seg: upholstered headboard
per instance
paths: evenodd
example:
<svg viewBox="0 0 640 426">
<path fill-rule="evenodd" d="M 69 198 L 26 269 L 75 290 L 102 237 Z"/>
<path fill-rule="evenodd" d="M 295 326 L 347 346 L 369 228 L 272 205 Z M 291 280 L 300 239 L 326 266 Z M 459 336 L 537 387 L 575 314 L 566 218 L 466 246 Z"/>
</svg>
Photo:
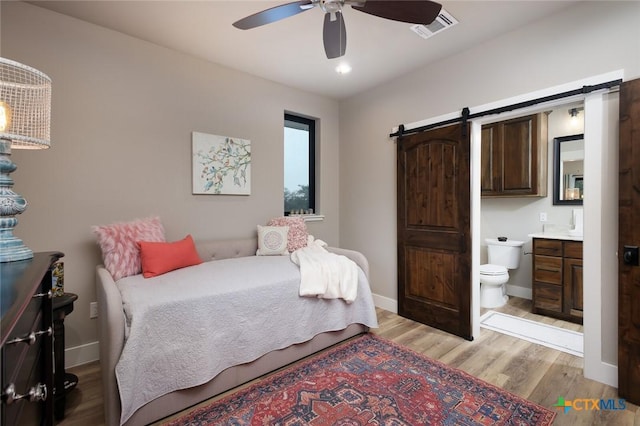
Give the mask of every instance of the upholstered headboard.
<svg viewBox="0 0 640 426">
<path fill-rule="evenodd" d="M 258 247 L 257 238 L 247 238 L 245 239 L 210 240 L 195 241 L 197 251 L 203 261 L 216 260 L 230 258 L 251 256 L 255 255 Z"/>
<path fill-rule="evenodd" d="M 258 243 L 257 238 L 248 238 L 244 239 L 208 240 L 195 241 L 197 251 L 203 261 L 216 260 L 239 257 L 251 256 L 255 255 L 258 247 Z M 352 260 L 364 271 L 365 275 L 369 278 L 369 267 L 367 259 L 361 253 L 346 249 L 331 247 L 327 247 L 328 251 L 349 257 Z"/>
</svg>

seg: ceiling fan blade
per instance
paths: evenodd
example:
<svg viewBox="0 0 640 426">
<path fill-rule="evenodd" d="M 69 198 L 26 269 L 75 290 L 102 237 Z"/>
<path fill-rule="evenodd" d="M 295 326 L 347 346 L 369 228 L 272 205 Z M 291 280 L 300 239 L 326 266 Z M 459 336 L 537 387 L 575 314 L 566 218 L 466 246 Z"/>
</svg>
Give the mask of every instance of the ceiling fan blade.
<svg viewBox="0 0 640 426">
<path fill-rule="evenodd" d="M 271 23 L 303 12 L 314 7 L 311 0 L 301 0 L 273 7 L 243 18 L 233 23 L 234 27 L 245 30 Z"/>
<path fill-rule="evenodd" d="M 352 5 L 353 9 L 376 16 L 392 20 L 410 23 L 427 25 L 433 22 L 440 12 L 442 5 L 433 1 L 425 0 L 406 0 L 402 1 L 386 0 L 366 0 L 365 5 Z"/>
<path fill-rule="evenodd" d="M 334 13 L 325 13 L 323 29 L 323 39 L 325 51 L 327 58 L 331 59 L 343 56 L 346 50 L 346 29 L 343 17 L 341 12 L 338 11 Z M 336 18 L 332 21 L 332 15 Z"/>
</svg>

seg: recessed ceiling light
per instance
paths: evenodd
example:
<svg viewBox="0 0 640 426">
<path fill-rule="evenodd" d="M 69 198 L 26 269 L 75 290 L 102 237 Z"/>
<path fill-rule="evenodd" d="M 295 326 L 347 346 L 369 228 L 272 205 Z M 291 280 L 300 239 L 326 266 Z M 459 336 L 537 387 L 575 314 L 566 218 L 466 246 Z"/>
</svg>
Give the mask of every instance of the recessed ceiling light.
<svg viewBox="0 0 640 426">
<path fill-rule="evenodd" d="M 352 70 L 351 66 L 346 63 L 342 63 L 335 68 L 335 69 L 337 73 L 342 74 L 348 74 Z"/>
</svg>

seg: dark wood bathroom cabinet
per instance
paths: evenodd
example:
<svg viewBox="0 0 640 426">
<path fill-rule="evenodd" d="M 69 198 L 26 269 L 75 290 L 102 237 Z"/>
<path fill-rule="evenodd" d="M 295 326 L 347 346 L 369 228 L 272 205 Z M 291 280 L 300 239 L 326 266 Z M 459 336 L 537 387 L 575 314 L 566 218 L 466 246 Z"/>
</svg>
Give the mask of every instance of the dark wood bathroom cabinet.
<svg viewBox="0 0 640 426">
<path fill-rule="evenodd" d="M 540 113 L 482 126 L 481 141 L 481 196 L 486 197 L 543 197 L 547 195 L 547 113 Z"/>
<path fill-rule="evenodd" d="M 533 298 L 533 313 L 536 313 L 582 324 L 583 318 L 583 277 L 582 242 L 569 240 L 533 238 L 533 266 L 532 270 L 533 276 L 532 282 Z"/>
</svg>

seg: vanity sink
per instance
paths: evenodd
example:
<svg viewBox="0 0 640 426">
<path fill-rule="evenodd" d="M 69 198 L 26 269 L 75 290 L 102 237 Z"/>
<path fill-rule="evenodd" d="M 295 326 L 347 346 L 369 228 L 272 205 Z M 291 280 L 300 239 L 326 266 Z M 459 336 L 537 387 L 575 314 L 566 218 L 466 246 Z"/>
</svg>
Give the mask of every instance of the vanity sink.
<svg viewBox="0 0 640 426">
<path fill-rule="evenodd" d="M 577 230 L 573 229 L 568 231 L 568 235 L 574 237 L 583 237 L 583 231 L 581 230 Z"/>
<path fill-rule="evenodd" d="M 553 239 L 558 240 L 562 240 L 583 241 L 583 232 L 578 233 L 573 230 L 564 230 L 554 231 L 550 231 L 528 234 L 529 238 Z"/>
</svg>

